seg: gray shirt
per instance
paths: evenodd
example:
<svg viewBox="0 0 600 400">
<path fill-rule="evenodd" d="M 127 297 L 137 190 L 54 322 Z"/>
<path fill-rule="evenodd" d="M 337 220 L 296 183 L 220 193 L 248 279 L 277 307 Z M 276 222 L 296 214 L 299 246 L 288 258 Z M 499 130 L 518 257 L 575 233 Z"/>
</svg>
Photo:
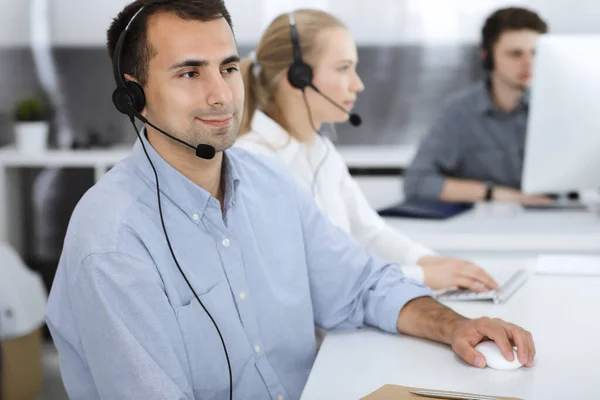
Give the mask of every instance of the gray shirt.
<svg viewBox="0 0 600 400">
<path fill-rule="evenodd" d="M 435 200 L 440 198 L 445 179 L 449 177 L 482 181 L 491 181 L 499 185 L 520 189 L 523 163 L 529 98 L 529 91 L 525 92 L 520 104 L 513 112 L 507 113 L 498 109 L 490 98 L 487 82 L 480 81 L 450 98 L 434 125 L 430 134 L 423 140 L 412 164 L 406 171 L 404 183 L 405 192 L 407 199 L 418 199 Z"/>
</svg>

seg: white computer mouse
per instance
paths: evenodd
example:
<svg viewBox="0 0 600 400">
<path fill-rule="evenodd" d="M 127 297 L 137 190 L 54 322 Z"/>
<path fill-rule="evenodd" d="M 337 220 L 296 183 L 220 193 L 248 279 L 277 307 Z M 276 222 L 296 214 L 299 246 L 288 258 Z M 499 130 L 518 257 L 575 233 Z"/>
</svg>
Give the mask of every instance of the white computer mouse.
<svg viewBox="0 0 600 400">
<path fill-rule="evenodd" d="M 485 357 L 487 366 L 493 369 L 504 370 L 514 370 L 520 368 L 523 364 L 520 363 L 517 356 L 517 351 L 513 348 L 514 354 L 514 361 L 510 361 L 506 360 L 500 348 L 492 341 L 484 341 L 475 346 L 475 349 L 481 353 Z"/>
</svg>

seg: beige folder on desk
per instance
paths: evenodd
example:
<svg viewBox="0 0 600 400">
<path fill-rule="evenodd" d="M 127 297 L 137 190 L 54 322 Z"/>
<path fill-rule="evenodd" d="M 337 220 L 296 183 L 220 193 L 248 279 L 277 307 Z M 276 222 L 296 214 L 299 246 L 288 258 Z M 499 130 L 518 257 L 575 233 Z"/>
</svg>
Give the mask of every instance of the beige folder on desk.
<svg viewBox="0 0 600 400">
<path fill-rule="evenodd" d="M 434 390 L 432 389 L 424 389 L 392 385 L 386 385 L 360 400 L 427 400 L 428 398 L 416 395 L 410 393 L 410 391 L 421 390 Z M 523 400 L 521 399 L 488 395 L 488 396 L 496 398 L 499 400 Z M 467 394 L 462 392 L 461 392 L 443 391 L 446 393 Z"/>
</svg>

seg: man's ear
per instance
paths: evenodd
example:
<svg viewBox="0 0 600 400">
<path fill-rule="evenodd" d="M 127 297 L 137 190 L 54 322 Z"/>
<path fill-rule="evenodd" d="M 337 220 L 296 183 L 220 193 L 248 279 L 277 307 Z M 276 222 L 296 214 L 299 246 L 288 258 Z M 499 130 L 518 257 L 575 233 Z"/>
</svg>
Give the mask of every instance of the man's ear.
<svg viewBox="0 0 600 400">
<path fill-rule="evenodd" d="M 133 75 L 125 73 L 124 76 L 126 80 L 127 81 L 131 81 L 139 84 L 139 82 L 133 76 Z M 145 117 L 147 116 L 147 107 L 144 107 L 140 114 Z"/>
<path fill-rule="evenodd" d="M 130 74 L 125 73 L 124 75 L 126 80 L 128 81 L 132 81 L 138 83 L 140 83 Z"/>
<path fill-rule="evenodd" d="M 489 51 L 488 53 L 487 49 L 481 48 L 480 51 L 480 56 L 482 61 L 485 61 L 486 57 L 487 58 Z"/>
</svg>

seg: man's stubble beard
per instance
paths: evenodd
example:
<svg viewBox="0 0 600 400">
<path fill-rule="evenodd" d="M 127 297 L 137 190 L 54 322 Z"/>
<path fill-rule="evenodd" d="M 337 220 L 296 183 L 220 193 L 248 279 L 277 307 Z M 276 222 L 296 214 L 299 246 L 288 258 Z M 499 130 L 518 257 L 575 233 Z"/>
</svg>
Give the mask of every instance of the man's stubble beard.
<svg viewBox="0 0 600 400">
<path fill-rule="evenodd" d="M 232 146 L 236 139 L 238 134 L 241 121 L 239 119 L 234 117 L 230 126 L 210 129 L 202 129 L 200 132 L 196 131 L 191 133 L 190 135 L 193 139 L 195 144 L 207 144 L 213 146 L 217 152 L 226 150 Z"/>
</svg>

